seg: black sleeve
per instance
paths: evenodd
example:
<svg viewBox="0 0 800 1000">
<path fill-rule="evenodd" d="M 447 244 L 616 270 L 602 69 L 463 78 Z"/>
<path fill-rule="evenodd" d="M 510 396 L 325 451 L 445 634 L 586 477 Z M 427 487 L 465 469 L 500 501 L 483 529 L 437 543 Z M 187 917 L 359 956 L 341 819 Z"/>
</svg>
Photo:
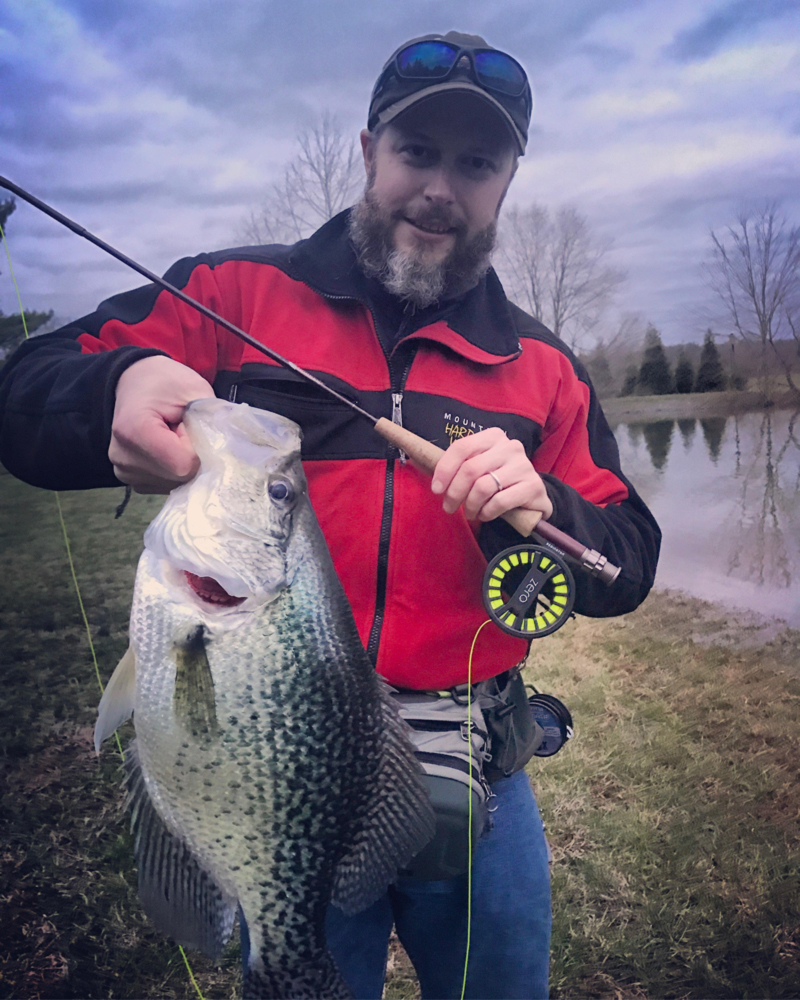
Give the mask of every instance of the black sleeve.
<svg viewBox="0 0 800 1000">
<path fill-rule="evenodd" d="M 575 612 L 592 617 L 607 617 L 631 612 L 644 600 L 653 585 L 660 547 L 661 532 L 652 514 L 621 471 L 617 444 L 583 366 L 569 354 L 577 379 L 575 386 L 588 388 L 588 409 L 580 402 L 581 394 L 569 394 L 563 408 L 568 417 L 558 423 L 557 430 L 545 447 L 557 449 L 557 458 L 550 454 L 549 461 L 561 474 L 541 473 L 554 509 L 549 522 L 589 548 L 597 550 L 622 570 L 611 587 L 581 569 L 575 570 L 576 592 Z M 497 520 L 482 527 L 478 540 L 484 553 L 490 559 L 504 548 L 522 542 L 523 538 L 503 520 Z M 594 503 L 566 481 L 570 477 L 581 483 L 595 484 Z"/>
<path fill-rule="evenodd" d="M 599 507 L 583 499 L 575 489 L 546 474 L 542 477 L 555 510 L 549 522 L 585 545 L 602 553 L 612 563 L 621 567 L 621 574 L 610 587 L 590 574 L 573 566 L 576 588 L 575 612 L 590 617 L 609 617 L 631 612 L 645 599 L 653 584 L 662 534 L 650 511 L 631 487 L 631 496 L 620 503 Z M 503 520 L 499 519 L 482 526 L 479 538 L 482 551 L 489 559 L 505 548 L 535 539 L 525 539 Z"/>
<path fill-rule="evenodd" d="M 26 341 L 0 370 L 0 460 L 10 473 L 32 485 L 55 490 L 119 486 L 108 456 L 117 382 L 127 367 L 144 358 L 165 353 L 153 348 L 126 346 L 103 352 L 84 354 L 76 337 L 85 331 L 77 327 L 67 328 Z"/>
</svg>

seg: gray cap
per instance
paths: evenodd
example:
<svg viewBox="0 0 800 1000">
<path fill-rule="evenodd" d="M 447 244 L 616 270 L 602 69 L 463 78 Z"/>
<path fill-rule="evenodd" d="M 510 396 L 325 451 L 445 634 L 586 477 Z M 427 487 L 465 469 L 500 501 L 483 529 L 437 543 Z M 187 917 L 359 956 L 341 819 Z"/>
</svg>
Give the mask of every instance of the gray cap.
<svg viewBox="0 0 800 1000">
<path fill-rule="evenodd" d="M 368 128 L 373 129 L 379 124 L 386 124 L 417 103 L 438 94 L 450 92 L 472 92 L 494 109 L 512 134 L 520 154 L 524 154 L 533 103 L 531 88 L 524 70 L 516 60 L 491 46 L 480 36 L 450 31 L 446 35 L 432 34 L 412 39 L 398 48 L 384 66 L 373 91 L 368 118 Z M 423 42 L 438 42 L 446 63 L 449 50 L 463 50 L 452 52 L 453 63 L 450 68 L 435 67 L 432 72 L 419 61 L 414 63 L 414 67 L 422 65 L 422 71 L 413 75 L 403 71 L 402 61 L 408 50 Z"/>
</svg>

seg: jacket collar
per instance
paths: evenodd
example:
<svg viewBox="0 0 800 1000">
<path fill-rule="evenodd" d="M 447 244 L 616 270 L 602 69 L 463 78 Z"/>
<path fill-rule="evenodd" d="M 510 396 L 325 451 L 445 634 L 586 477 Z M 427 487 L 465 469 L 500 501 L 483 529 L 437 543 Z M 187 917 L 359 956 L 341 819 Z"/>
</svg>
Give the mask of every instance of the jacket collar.
<svg viewBox="0 0 800 1000">
<path fill-rule="evenodd" d="M 508 301 L 496 273 L 492 270 L 473 288 L 460 297 L 425 312 L 420 326 L 403 338 L 402 343 L 415 339 L 433 340 L 474 362 L 492 365 L 502 364 L 518 357 L 522 350 Z M 333 218 L 310 237 L 295 245 L 290 251 L 288 261 L 290 275 L 308 285 L 326 298 L 353 299 L 368 305 L 368 280 L 361 270 L 348 235 L 349 209 Z"/>
</svg>

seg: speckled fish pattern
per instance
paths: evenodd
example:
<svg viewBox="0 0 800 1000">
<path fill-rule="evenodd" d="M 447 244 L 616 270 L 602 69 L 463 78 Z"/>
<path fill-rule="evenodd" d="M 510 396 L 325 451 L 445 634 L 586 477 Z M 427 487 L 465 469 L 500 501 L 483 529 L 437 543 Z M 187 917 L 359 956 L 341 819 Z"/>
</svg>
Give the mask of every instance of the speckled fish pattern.
<svg viewBox="0 0 800 1000">
<path fill-rule="evenodd" d="M 136 665 L 135 739 L 125 759 L 143 907 L 160 928 L 181 943 L 218 955 L 232 930 L 238 906 L 247 924 L 252 951 L 244 979 L 244 997 L 338 998 L 351 996 L 328 951 L 324 931 L 326 909 L 332 900 L 350 913 L 369 905 L 433 834 L 433 818 L 405 729 L 365 653 L 309 500 L 300 458 L 300 430 L 284 417 L 211 398 L 190 404 L 184 421 L 202 462 L 198 479 L 174 492 L 148 532 L 136 579 L 129 635 Z M 188 584 L 187 573 L 214 579 L 237 604 L 223 605 L 207 600 Z"/>
</svg>

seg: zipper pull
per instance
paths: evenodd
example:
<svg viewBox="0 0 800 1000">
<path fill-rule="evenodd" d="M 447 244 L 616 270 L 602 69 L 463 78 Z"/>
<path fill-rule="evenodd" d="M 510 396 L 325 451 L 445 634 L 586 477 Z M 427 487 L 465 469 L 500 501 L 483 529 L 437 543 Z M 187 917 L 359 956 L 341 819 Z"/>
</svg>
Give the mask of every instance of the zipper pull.
<svg viewBox="0 0 800 1000">
<path fill-rule="evenodd" d="M 402 406 L 403 392 L 392 392 L 392 422 L 399 426 L 403 427 L 402 412 Z M 401 464 L 406 464 L 407 460 L 407 455 L 401 450 L 399 450 L 399 456 Z"/>
</svg>

